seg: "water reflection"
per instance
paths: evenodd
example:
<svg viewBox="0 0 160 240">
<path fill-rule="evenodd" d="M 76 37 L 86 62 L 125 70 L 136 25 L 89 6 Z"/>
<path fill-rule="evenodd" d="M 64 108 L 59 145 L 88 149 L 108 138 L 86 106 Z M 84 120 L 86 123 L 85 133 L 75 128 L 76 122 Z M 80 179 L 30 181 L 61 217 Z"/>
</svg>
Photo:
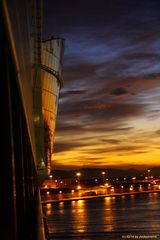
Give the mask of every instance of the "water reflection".
<svg viewBox="0 0 160 240">
<path fill-rule="evenodd" d="M 64 202 L 59 202 L 59 205 L 61 208 L 64 207 Z"/>
<path fill-rule="evenodd" d="M 135 195 L 133 194 L 134 195 L 130 195 L 131 203 L 131 204 L 134 208 L 135 200 Z"/>
<path fill-rule="evenodd" d="M 53 234 L 53 238 L 50 238 L 55 240 L 66 239 L 70 238 L 74 239 L 97 240 L 102 239 L 106 240 L 111 239 L 121 239 L 121 235 L 127 235 L 127 233 L 135 234 L 139 233 L 148 234 L 150 233 L 155 234 L 160 233 L 159 229 L 160 223 L 160 213 L 159 209 L 160 201 L 159 194 L 152 194 L 145 194 L 131 195 L 115 197 L 109 197 L 98 199 L 86 200 L 82 200 L 67 202 L 63 202 L 56 204 L 47 204 L 46 206 L 49 228 L 51 235 Z"/>
<path fill-rule="evenodd" d="M 113 208 L 113 206 L 115 202 L 115 198 L 113 197 L 107 197 L 104 199 L 105 201 L 104 218 L 103 221 L 105 223 L 104 228 L 106 232 L 112 232 L 114 228 L 114 222 L 115 218 Z"/>
<path fill-rule="evenodd" d="M 124 195 L 125 196 L 121 196 L 121 200 L 124 204 L 126 196 Z"/>
<path fill-rule="evenodd" d="M 87 212 L 85 208 L 86 207 L 86 203 L 85 200 L 80 200 L 76 201 L 72 201 L 71 203 L 72 213 L 73 222 L 72 220 L 73 225 L 73 229 L 74 228 L 76 232 L 82 233 L 86 231 L 87 222 L 88 220 L 87 216 Z"/>
<path fill-rule="evenodd" d="M 51 215 L 52 213 L 52 205 L 53 204 L 50 203 L 46 204 L 46 213 L 47 215 Z"/>
</svg>

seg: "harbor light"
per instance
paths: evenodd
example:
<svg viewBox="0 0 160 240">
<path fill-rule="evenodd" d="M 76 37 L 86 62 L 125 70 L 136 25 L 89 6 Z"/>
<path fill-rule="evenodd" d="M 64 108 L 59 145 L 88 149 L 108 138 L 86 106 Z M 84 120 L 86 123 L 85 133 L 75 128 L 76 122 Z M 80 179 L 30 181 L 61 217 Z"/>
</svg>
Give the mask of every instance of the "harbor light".
<svg viewBox="0 0 160 240">
<path fill-rule="evenodd" d="M 81 172 L 77 172 L 76 175 L 78 178 L 78 184 L 80 187 L 80 180 Z M 77 189 L 79 189 L 78 186 Z"/>
<path fill-rule="evenodd" d="M 106 172 L 104 171 L 102 171 L 103 185 L 105 181 L 105 176 Z"/>
<path fill-rule="evenodd" d="M 105 183 L 105 186 L 108 187 L 110 185 L 107 183 Z"/>
<path fill-rule="evenodd" d="M 76 174 L 77 177 L 80 177 L 81 175 L 80 171 L 79 173 L 78 171 Z"/>
<path fill-rule="evenodd" d="M 150 173 L 151 175 L 151 170 L 149 169 L 147 170 L 148 174 L 148 178 L 149 180 L 151 176 Z"/>
<path fill-rule="evenodd" d="M 133 191 L 133 185 L 131 185 L 129 189 L 131 191 Z"/>
<path fill-rule="evenodd" d="M 114 187 L 112 186 L 110 191 L 113 192 L 114 192 Z"/>
</svg>

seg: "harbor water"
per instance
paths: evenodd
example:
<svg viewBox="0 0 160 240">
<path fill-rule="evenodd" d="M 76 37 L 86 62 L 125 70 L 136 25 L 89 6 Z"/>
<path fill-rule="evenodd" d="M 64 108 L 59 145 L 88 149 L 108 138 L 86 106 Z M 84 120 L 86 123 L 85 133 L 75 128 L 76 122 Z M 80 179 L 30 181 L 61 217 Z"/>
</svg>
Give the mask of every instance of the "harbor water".
<svg viewBox="0 0 160 240">
<path fill-rule="evenodd" d="M 93 199 L 73 201 L 50 203 L 45 204 L 44 207 L 46 211 L 47 220 L 49 233 L 52 240 L 67 240 L 71 239 L 76 240 L 100 240 L 139 239 L 160 239 L 160 193 L 150 193 L 146 194 L 140 194 Z"/>
</svg>

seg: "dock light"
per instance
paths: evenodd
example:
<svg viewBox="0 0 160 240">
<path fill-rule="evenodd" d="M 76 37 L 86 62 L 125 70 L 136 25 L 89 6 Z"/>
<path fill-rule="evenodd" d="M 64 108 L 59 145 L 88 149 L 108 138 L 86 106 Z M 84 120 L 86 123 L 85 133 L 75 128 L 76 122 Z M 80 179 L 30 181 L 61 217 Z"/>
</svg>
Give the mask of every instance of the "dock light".
<svg viewBox="0 0 160 240">
<path fill-rule="evenodd" d="M 71 190 L 71 193 L 74 193 L 74 190 Z"/>
<path fill-rule="evenodd" d="M 122 190 L 124 187 L 125 186 L 121 186 Z"/>
<path fill-rule="evenodd" d="M 53 177 L 53 175 L 49 175 L 49 178 L 52 179 Z"/>
<path fill-rule="evenodd" d="M 49 193 L 51 192 L 47 191 L 47 195 L 51 194 Z"/>
<path fill-rule="evenodd" d="M 106 183 L 105 186 L 108 187 L 109 185 L 110 184 Z"/>
<path fill-rule="evenodd" d="M 59 194 L 62 194 L 62 191 L 59 191 Z"/>
<path fill-rule="evenodd" d="M 81 189 L 81 186 L 79 185 L 78 184 L 77 189 Z"/>
</svg>

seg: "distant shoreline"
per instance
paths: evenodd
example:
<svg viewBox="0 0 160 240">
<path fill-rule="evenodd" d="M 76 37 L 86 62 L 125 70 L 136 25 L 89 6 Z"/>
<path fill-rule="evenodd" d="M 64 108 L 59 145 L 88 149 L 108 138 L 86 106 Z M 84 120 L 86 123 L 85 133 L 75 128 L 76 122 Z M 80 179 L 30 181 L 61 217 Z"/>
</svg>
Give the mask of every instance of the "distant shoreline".
<svg viewBox="0 0 160 240">
<path fill-rule="evenodd" d="M 74 197 L 70 198 L 54 199 L 45 200 L 41 201 L 42 204 L 53 203 L 63 202 L 72 201 L 84 200 L 93 199 L 101 198 L 112 197 L 122 196 L 129 195 L 143 194 L 152 193 L 160 193 L 160 190 L 149 190 L 149 191 L 133 192 L 116 193 L 110 194 L 101 195 L 89 196 Z"/>
</svg>

